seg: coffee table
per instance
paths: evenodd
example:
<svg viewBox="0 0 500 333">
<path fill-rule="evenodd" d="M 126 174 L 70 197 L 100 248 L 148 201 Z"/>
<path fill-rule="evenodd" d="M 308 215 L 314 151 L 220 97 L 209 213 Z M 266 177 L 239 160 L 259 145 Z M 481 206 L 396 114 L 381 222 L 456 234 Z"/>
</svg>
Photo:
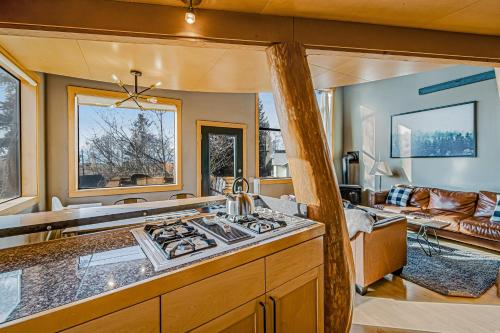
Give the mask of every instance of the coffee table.
<svg viewBox="0 0 500 333">
<path fill-rule="evenodd" d="M 419 226 L 419 230 L 417 234 L 417 241 L 423 251 L 427 256 L 432 257 L 433 253 L 437 254 L 441 254 L 441 246 L 438 239 L 437 235 L 436 230 L 445 228 L 451 224 L 449 222 L 439 221 L 424 218 L 408 216 L 410 217 L 407 217 L 408 223 Z M 436 242 L 434 243 L 429 240 L 431 237 Z"/>
<path fill-rule="evenodd" d="M 443 229 L 451 224 L 448 222 L 434 220 L 424 217 L 414 216 L 389 212 L 388 212 L 375 208 L 357 205 L 360 207 L 382 218 L 401 217 L 405 217 L 409 225 L 420 227 L 417 234 L 417 241 L 425 254 L 431 258 L 433 254 L 441 254 L 441 246 L 435 230 Z M 433 238 L 435 243 L 431 242 L 429 238 Z"/>
</svg>

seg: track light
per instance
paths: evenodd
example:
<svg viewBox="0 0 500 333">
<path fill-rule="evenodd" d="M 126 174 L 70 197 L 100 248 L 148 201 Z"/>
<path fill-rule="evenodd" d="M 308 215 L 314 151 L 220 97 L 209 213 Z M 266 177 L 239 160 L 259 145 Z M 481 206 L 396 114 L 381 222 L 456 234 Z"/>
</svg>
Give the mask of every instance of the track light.
<svg viewBox="0 0 500 333">
<path fill-rule="evenodd" d="M 189 6 L 185 15 L 185 21 L 189 24 L 191 25 L 195 23 L 196 19 L 196 18 L 192 4 L 192 0 L 189 0 Z"/>
</svg>

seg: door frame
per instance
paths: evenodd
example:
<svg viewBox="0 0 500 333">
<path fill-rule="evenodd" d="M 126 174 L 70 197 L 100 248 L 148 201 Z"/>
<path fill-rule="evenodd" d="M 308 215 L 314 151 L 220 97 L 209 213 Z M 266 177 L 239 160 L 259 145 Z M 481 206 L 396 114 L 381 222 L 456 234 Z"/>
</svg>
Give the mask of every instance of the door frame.
<svg viewBox="0 0 500 333">
<path fill-rule="evenodd" d="M 199 198 L 202 192 L 201 189 L 202 183 L 201 160 L 201 143 L 202 135 L 201 130 L 203 126 L 233 128 L 242 129 L 243 133 L 243 177 L 247 178 L 247 124 L 239 123 L 219 122 L 215 121 L 203 120 L 197 120 L 196 123 L 196 160 L 197 166 L 196 170 L 197 174 L 197 189 L 196 193 Z"/>
</svg>

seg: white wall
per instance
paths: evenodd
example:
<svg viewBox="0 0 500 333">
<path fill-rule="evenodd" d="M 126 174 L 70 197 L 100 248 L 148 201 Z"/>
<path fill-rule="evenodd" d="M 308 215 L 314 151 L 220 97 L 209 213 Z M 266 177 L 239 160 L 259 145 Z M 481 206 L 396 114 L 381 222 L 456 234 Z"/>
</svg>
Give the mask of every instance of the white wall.
<svg viewBox="0 0 500 333">
<path fill-rule="evenodd" d="M 417 185 L 438 187 L 461 190 L 487 190 L 500 191 L 500 178 L 497 173 L 500 168 L 500 101 L 495 79 L 420 96 L 417 89 L 427 86 L 490 70 L 490 68 L 455 66 L 446 69 L 351 86 L 344 88 L 344 151 L 359 150 L 361 155 L 360 182 L 363 187 L 374 189 L 374 177 L 368 175 L 374 158 L 380 157 L 389 162 L 396 176 L 383 178 L 382 187 L 387 188 L 396 183 L 409 183 Z M 429 158 L 407 159 L 390 159 L 390 115 L 474 100 L 478 101 L 477 108 L 477 132 L 478 158 Z"/>
</svg>

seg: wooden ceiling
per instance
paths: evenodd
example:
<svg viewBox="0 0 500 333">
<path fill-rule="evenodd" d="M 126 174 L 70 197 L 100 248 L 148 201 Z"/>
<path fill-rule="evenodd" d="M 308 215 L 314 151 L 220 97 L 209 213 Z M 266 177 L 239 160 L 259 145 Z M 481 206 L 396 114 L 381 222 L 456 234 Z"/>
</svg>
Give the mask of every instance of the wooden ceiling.
<svg viewBox="0 0 500 333">
<path fill-rule="evenodd" d="M 493 35 L 500 35 L 500 0 L 375 0 L 238 0 L 203 0 L 199 8 L 289 16 L 304 17 L 359 22 L 441 30 Z M 181 0 L 117 0 L 122 1 L 159 4 L 175 6 L 184 6 Z"/>
<path fill-rule="evenodd" d="M 132 42 L 118 42 L 24 36 L 0 35 L 0 45 L 30 70 L 112 83 L 111 75 L 115 74 L 126 83 L 131 84 L 133 79 L 129 73 L 130 69 L 136 69 L 143 72 L 140 83 L 147 86 L 161 80 L 163 89 L 214 92 L 247 92 L 270 91 L 271 87 L 264 48 L 239 47 L 219 45 L 191 44 L 152 44 Z M 308 57 L 315 88 L 321 89 L 355 84 L 442 68 L 450 65 L 443 63 L 434 63 L 415 60 L 407 61 L 364 55 L 348 54 L 330 51 L 308 50 Z"/>
</svg>

